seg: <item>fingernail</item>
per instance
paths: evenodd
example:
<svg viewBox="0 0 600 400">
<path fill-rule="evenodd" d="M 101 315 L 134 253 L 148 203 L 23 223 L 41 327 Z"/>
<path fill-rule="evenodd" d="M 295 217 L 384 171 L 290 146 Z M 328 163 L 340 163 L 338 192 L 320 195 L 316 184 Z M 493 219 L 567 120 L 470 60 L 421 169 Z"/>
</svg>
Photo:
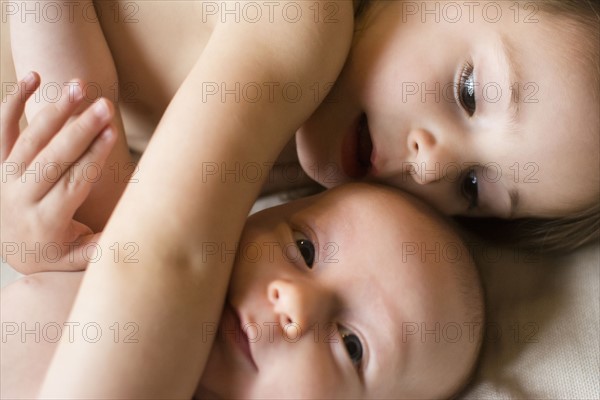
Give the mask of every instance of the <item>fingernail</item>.
<svg viewBox="0 0 600 400">
<path fill-rule="evenodd" d="M 23 79 L 23 80 L 26 84 L 30 84 L 34 83 L 36 78 L 35 77 L 35 73 L 34 75 L 33 71 L 31 71 L 27 73 Z"/>
<path fill-rule="evenodd" d="M 69 85 L 69 99 L 72 101 L 76 101 L 80 100 L 83 96 L 81 88 L 78 82 L 71 82 Z"/>
<path fill-rule="evenodd" d="M 109 110 L 107 105 L 106 104 L 104 99 L 101 99 L 95 103 L 93 107 L 93 110 L 98 117 L 103 118 L 107 117 L 109 114 Z"/>
</svg>

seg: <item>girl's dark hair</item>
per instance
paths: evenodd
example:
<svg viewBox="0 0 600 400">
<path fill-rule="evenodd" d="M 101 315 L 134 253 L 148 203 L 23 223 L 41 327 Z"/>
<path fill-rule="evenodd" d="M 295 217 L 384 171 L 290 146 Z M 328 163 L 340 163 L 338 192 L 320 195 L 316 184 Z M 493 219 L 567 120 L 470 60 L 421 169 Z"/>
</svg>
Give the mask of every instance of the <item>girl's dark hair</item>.
<svg viewBox="0 0 600 400">
<path fill-rule="evenodd" d="M 578 213 L 560 218 L 547 219 L 533 218 L 525 218 L 513 220 L 507 220 L 492 218 L 477 218 L 457 217 L 459 224 L 481 238 L 494 244 L 509 245 L 533 252 L 562 253 L 572 251 L 583 245 L 594 242 L 598 243 L 600 236 L 600 205 L 597 203 L 591 207 Z"/>
</svg>

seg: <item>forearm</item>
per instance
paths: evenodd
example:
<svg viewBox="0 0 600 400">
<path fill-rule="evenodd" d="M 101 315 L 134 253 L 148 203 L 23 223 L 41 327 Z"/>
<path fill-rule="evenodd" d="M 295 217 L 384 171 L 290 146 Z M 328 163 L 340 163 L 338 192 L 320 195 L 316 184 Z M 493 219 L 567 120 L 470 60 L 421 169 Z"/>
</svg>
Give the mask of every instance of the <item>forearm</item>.
<svg viewBox="0 0 600 400">
<path fill-rule="evenodd" d="M 37 71 L 43 79 L 40 93 L 26 105 L 26 116 L 29 121 L 47 104 L 57 102 L 53 87 L 64 87 L 72 78 L 79 78 L 84 82 L 86 105 L 102 96 L 108 98 L 115 103 L 115 125 L 118 135 L 118 139 L 107 162 L 89 196 L 76 214 L 76 219 L 97 231 L 102 229 L 126 185 L 126 177 L 132 170 L 128 164 L 130 159 L 118 106 L 118 79 L 113 59 L 93 9 L 91 0 L 74 2 L 52 2 L 52 6 L 60 10 L 60 18 L 51 20 L 29 16 L 22 18 L 22 13 L 10 14 L 10 27 L 13 58 L 17 75 L 21 77 L 31 70 Z M 45 1 L 31 1 L 19 6 L 33 10 L 38 3 L 38 8 L 42 9 Z M 97 176 L 95 168 L 90 168 L 90 178 L 96 180 Z M 81 11 L 86 6 L 86 13 Z"/>
</svg>

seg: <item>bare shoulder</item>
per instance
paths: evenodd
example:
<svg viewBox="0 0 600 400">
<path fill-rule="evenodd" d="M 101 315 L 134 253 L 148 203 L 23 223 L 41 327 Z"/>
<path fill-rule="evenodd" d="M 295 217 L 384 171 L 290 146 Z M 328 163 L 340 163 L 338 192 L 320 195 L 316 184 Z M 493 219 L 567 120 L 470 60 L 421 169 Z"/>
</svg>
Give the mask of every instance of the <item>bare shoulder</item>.
<svg viewBox="0 0 600 400">
<path fill-rule="evenodd" d="M 353 2 L 346 0 L 329 0 L 301 1 L 285 0 L 276 2 L 244 0 L 236 3 L 236 8 L 224 7 L 218 8 L 214 29 L 205 51 L 208 50 L 208 59 L 217 54 L 221 67 L 237 69 L 241 67 L 247 73 L 264 72 L 277 83 L 282 83 L 278 79 L 294 79 L 296 83 L 302 84 L 304 79 L 319 80 L 335 80 L 347 57 L 351 45 L 354 25 Z M 212 47 L 216 48 L 219 52 L 212 53 Z"/>
<path fill-rule="evenodd" d="M 284 1 L 278 2 L 262 1 L 241 1 L 239 16 L 228 10 L 220 10 L 220 17 L 217 21 L 215 33 L 228 34 L 228 38 L 235 37 L 239 39 L 228 42 L 236 45 L 237 52 L 254 53 L 263 59 L 256 65 L 263 68 L 271 66 L 264 61 L 273 61 L 277 67 L 296 67 L 295 71 L 301 74 L 305 69 L 318 76 L 320 71 L 327 74 L 338 73 L 347 57 L 351 44 L 354 25 L 353 2 L 348 0 Z M 240 51 L 239 40 L 252 42 L 253 46 Z"/>
<path fill-rule="evenodd" d="M 346 61 L 351 47 L 354 27 L 353 4 L 348 0 L 286 1 L 279 2 L 240 2 L 242 9 L 256 3 L 261 17 L 254 21 L 248 14 L 237 19 L 222 10 L 209 42 L 197 63 L 203 66 L 192 71 L 190 83 L 206 95 L 203 104 L 227 103 L 229 116 L 234 112 L 238 118 L 248 110 L 248 118 L 243 120 L 246 131 L 268 132 L 284 132 L 287 140 L 321 103 L 337 79 Z M 229 101 L 232 87 L 235 93 L 235 102 Z M 208 96 L 222 88 L 219 96 Z M 261 121 L 254 121 L 259 115 Z"/>
<path fill-rule="evenodd" d="M 0 317 L 2 325 L 2 336 L 0 356 L 0 374 L 2 381 L 0 398 L 32 398 L 36 396 L 56 346 L 62 335 L 68 334 L 68 327 L 66 321 L 84 273 L 80 272 L 45 272 L 26 276 L 3 288 L 0 294 Z"/>
</svg>

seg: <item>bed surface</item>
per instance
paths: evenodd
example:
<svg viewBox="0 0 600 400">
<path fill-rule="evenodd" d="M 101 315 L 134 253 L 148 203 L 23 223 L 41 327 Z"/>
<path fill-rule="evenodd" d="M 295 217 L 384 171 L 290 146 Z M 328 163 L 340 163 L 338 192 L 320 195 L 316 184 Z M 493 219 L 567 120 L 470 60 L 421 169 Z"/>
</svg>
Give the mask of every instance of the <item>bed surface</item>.
<svg viewBox="0 0 600 400">
<path fill-rule="evenodd" d="M 600 399 L 600 323 L 600 247 L 595 243 L 564 257 L 545 258 L 528 255 L 510 249 L 490 250 L 486 260 L 478 260 L 486 290 L 488 329 L 480 363 L 473 382 L 461 397 L 468 399 L 490 398 L 495 399 Z M 499 259 L 491 259 L 495 255 L 500 255 Z"/>
</svg>

